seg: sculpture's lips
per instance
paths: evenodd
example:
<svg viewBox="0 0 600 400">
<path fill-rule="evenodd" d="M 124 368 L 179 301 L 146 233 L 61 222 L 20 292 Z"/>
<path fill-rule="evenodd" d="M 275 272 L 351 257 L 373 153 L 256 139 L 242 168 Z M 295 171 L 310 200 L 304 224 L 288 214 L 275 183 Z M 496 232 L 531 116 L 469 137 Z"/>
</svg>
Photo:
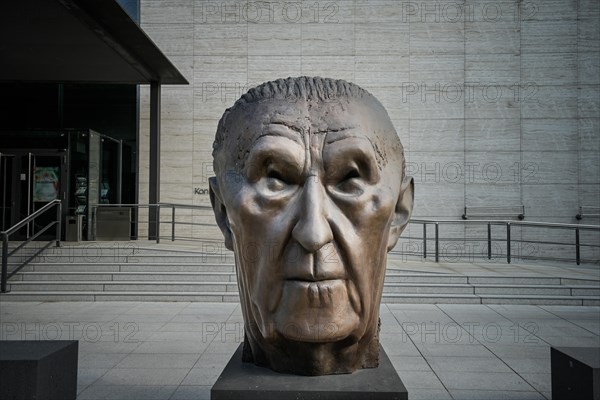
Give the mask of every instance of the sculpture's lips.
<svg viewBox="0 0 600 400">
<path fill-rule="evenodd" d="M 274 313 L 275 329 L 287 339 L 304 342 L 329 342 L 342 340 L 354 332 L 360 322 L 360 300 L 356 288 L 350 279 L 329 279 L 320 281 L 286 280 L 283 286 L 283 291 L 281 303 Z"/>
<path fill-rule="evenodd" d="M 339 280 L 345 280 L 344 278 L 332 277 L 319 278 L 315 277 L 311 277 L 307 278 L 287 278 L 284 280 L 289 281 L 293 281 L 310 283 L 325 282 L 331 282 Z"/>
<path fill-rule="evenodd" d="M 313 308 L 329 307 L 333 305 L 336 299 L 339 301 L 340 296 L 345 297 L 345 289 L 346 281 L 341 279 L 329 279 L 312 281 L 295 279 L 287 279 L 286 282 L 292 292 L 299 291 L 305 295 L 307 300 L 306 306 Z"/>
<path fill-rule="evenodd" d="M 335 303 L 341 301 L 349 300 L 355 312 L 360 314 L 362 307 L 359 293 L 355 285 L 352 281 L 345 278 L 321 279 L 311 277 L 308 279 L 291 278 L 285 279 L 283 287 L 286 291 L 288 296 L 294 297 L 297 296 L 309 300 L 305 305 L 309 307 L 330 307 Z M 272 296 L 278 299 L 276 303 L 271 304 L 271 312 L 273 312 L 279 303 L 280 296 Z"/>
</svg>

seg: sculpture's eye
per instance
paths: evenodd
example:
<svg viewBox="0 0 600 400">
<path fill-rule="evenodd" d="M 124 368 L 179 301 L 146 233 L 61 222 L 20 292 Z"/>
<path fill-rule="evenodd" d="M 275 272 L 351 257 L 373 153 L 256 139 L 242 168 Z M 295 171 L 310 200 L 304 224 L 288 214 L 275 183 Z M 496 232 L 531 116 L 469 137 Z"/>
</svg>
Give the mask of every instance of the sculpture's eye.
<svg viewBox="0 0 600 400">
<path fill-rule="evenodd" d="M 280 191 L 286 189 L 289 183 L 277 170 L 270 169 L 267 173 L 266 181 L 267 187 L 270 191 Z"/>
<path fill-rule="evenodd" d="M 341 192 L 345 194 L 354 195 L 359 195 L 363 193 L 361 182 L 360 183 L 361 178 L 360 174 L 358 170 L 354 168 L 351 168 L 336 185 L 336 189 Z"/>
</svg>

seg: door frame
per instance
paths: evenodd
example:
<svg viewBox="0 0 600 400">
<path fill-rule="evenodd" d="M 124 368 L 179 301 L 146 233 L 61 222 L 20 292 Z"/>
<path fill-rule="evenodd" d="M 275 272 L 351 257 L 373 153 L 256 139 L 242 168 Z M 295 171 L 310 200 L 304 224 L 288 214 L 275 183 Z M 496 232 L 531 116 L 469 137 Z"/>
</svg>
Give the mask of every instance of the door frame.
<svg viewBox="0 0 600 400">
<path fill-rule="evenodd" d="M 24 149 L 10 149 L 10 155 L 12 155 L 12 173 L 12 184 L 10 196 L 10 200 L 12 203 L 10 219 L 10 227 L 24 218 L 20 217 L 28 215 L 36 211 L 33 199 L 33 175 L 35 168 L 35 157 L 60 157 L 59 170 L 59 192 L 58 197 L 63 203 L 62 212 L 63 210 L 62 219 L 64 220 L 68 209 L 67 205 L 68 201 L 69 181 L 69 155 L 67 149 L 36 149 L 38 148 Z M 25 170 L 27 183 L 27 193 L 21 193 L 22 189 L 21 176 L 23 172 L 23 157 L 28 158 L 31 154 L 31 162 L 25 166 Z M 28 224 L 25 229 L 24 233 L 15 233 L 17 239 L 22 238 L 26 235 L 32 235 L 35 229 L 33 224 Z M 22 201 L 24 196 L 28 197 L 26 201 Z"/>
</svg>

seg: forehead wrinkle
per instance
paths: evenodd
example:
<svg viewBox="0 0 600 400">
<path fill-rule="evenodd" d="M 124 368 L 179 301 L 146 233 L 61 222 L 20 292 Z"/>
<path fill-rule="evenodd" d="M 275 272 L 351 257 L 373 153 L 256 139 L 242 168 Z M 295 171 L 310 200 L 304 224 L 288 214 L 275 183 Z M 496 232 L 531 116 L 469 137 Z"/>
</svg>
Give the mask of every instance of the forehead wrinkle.
<svg viewBox="0 0 600 400">
<path fill-rule="evenodd" d="M 267 123 L 267 125 L 276 125 L 283 126 L 289 129 L 297 132 L 301 134 L 303 134 L 304 129 L 301 127 L 294 125 L 292 122 L 281 119 L 275 118 L 274 119 Z"/>
<path fill-rule="evenodd" d="M 356 126 L 347 126 L 349 127 L 333 128 L 329 128 L 322 130 L 315 131 L 312 133 L 317 134 L 326 134 L 341 132 L 349 130 L 353 130 L 357 128 Z M 331 142 L 326 142 L 329 143 Z"/>
<path fill-rule="evenodd" d="M 298 144 L 303 145 L 302 139 L 303 135 L 301 131 L 293 128 L 286 124 L 273 123 L 269 123 L 264 126 L 263 132 L 253 139 L 252 146 L 260 139 L 267 136 L 282 137 L 292 140 Z"/>
<path fill-rule="evenodd" d="M 358 133 L 350 133 L 346 135 L 337 135 L 330 139 L 326 139 L 325 144 L 331 144 L 342 140 L 351 139 L 368 140 L 368 139 L 365 135 Z M 329 131 L 329 133 L 335 133 L 340 131 L 341 130 L 337 131 Z M 354 129 L 352 128 L 347 128 L 350 129 Z"/>
</svg>

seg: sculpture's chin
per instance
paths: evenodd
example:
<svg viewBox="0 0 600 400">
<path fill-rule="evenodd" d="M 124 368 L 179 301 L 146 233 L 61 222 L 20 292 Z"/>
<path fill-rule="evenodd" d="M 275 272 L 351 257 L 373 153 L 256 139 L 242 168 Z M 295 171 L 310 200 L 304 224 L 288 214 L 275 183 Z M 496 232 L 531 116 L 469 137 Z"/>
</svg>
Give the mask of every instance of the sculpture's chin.
<svg viewBox="0 0 600 400">
<path fill-rule="evenodd" d="M 357 311 L 360 307 L 354 306 L 347 281 L 338 279 L 315 282 L 292 280 L 286 281 L 283 286 L 282 300 L 273 315 L 275 332 L 287 339 L 300 342 L 317 343 L 339 342 L 356 334 L 360 327 L 360 317 Z"/>
<path fill-rule="evenodd" d="M 260 344 L 253 340 L 249 334 L 245 337 L 244 362 L 252 362 L 259 366 L 270 368 L 276 372 L 315 376 L 320 375 L 343 374 L 351 373 L 359 369 L 368 368 L 378 367 L 379 345 L 378 335 L 370 336 L 358 342 L 353 342 L 345 340 L 339 342 L 317 343 L 302 342 L 283 340 L 274 347 L 264 343 Z"/>
<path fill-rule="evenodd" d="M 355 285 L 348 279 L 334 279 L 318 281 L 308 281 L 289 279 L 282 282 L 279 290 L 271 289 L 270 296 L 278 295 L 278 300 L 271 303 L 276 305 L 271 309 L 247 295 L 246 302 L 252 306 L 245 309 L 245 342 L 244 361 L 272 369 L 277 372 L 304 375 L 323 375 L 351 373 L 362 368 L 373 368 L 378 366 L 379 347 L 378 330 L 379 307 L 374 307 L 371 298 L 360 297 Z"/>
</svg>

